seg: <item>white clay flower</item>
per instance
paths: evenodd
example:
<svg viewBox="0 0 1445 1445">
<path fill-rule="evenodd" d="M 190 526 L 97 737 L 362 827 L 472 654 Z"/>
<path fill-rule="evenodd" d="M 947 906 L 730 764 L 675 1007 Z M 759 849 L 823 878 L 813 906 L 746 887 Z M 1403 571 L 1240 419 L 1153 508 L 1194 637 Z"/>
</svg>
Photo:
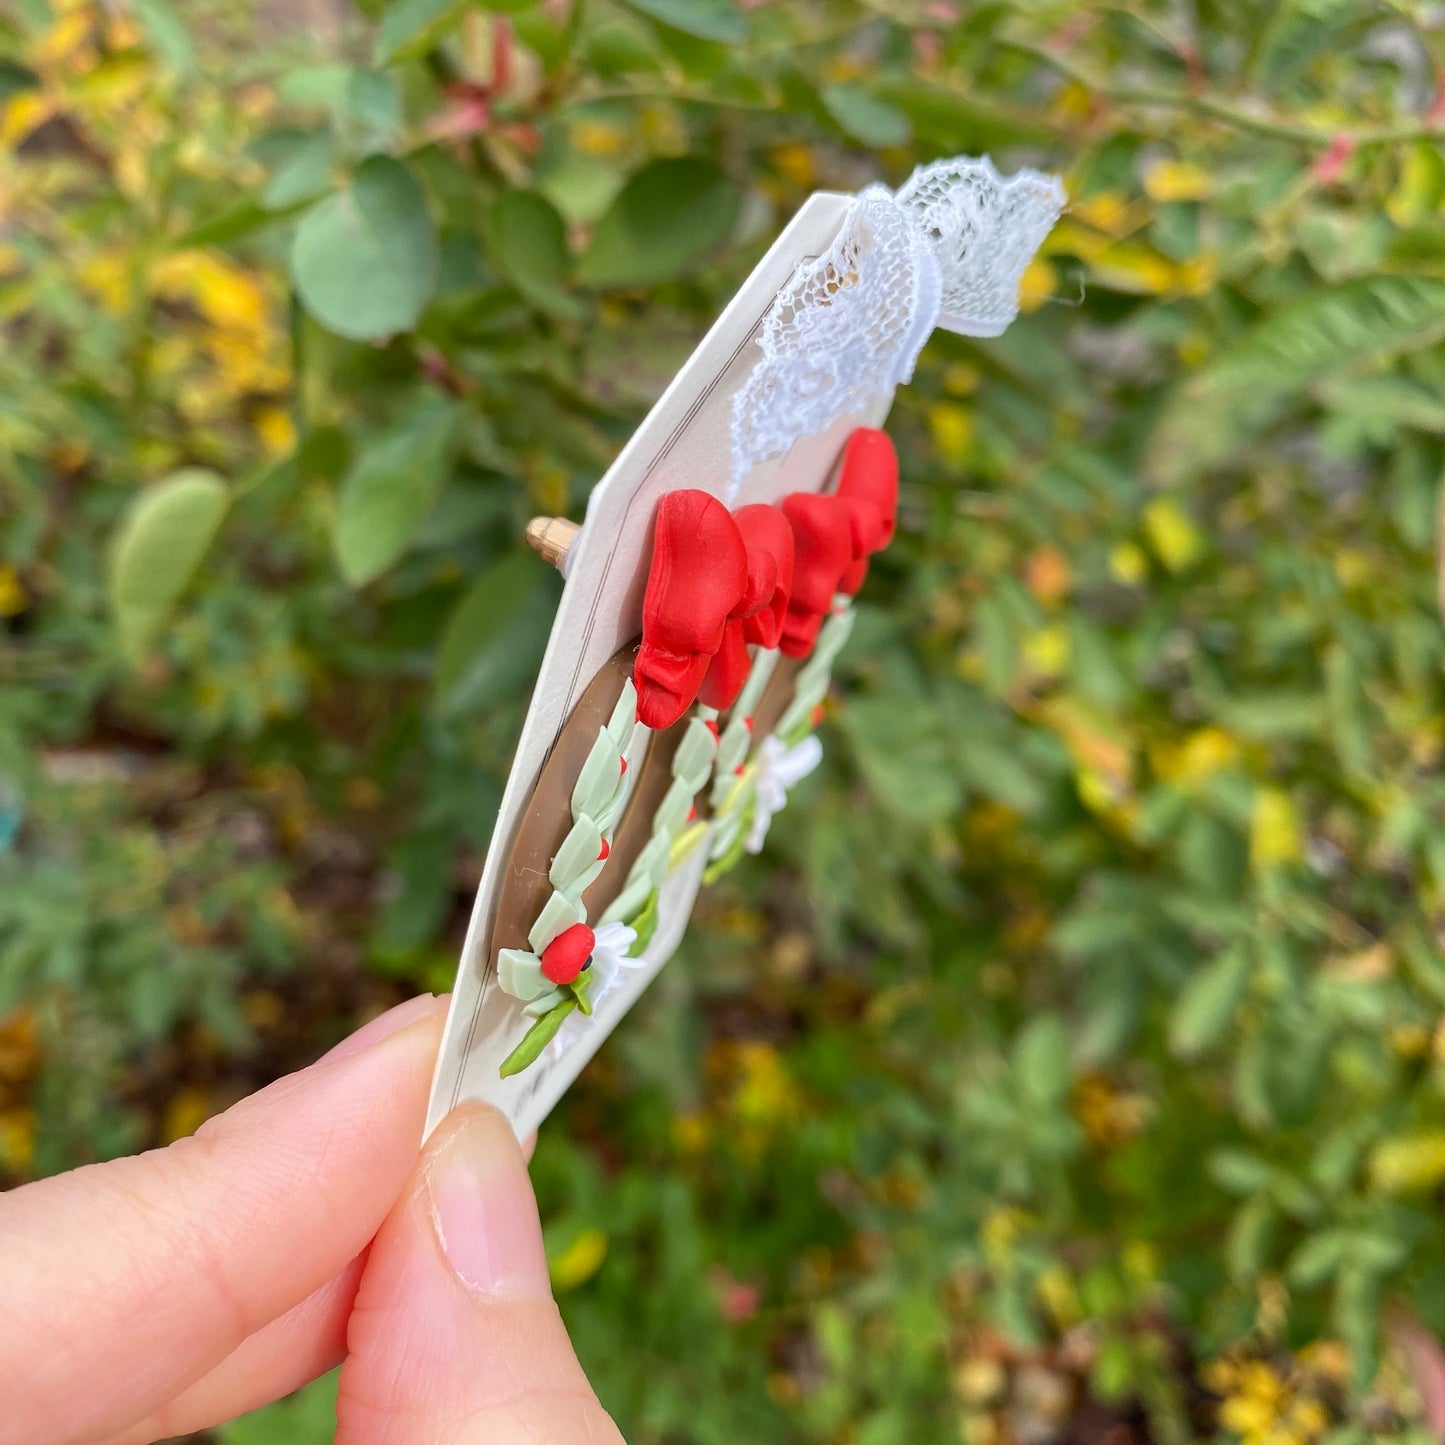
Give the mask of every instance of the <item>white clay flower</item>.
<svg viewBox="0 0 1445 1445">
<path fill-rule="evenodd" d="M 625 970 L 636 967 L 645 960 L 631 956 L 630 951 L 637 939 L 636 930 L 618 922 L 600 923 L 596 929 L 589 968 L 588 1001 L 594 1013 L 602 999 L 614 987 Z M 591 1017 L 574 1008 L 565 1020 L 546 1051 L 551 1058 L 561 1057 L 591 1026 Z"/>
<path fill-rule="evenodd" d="M 789 791 L 817 767 L 823 756 L 821 744 L 816 735 L 810 734 L 790 748 L 775 735 L 768 736 L 759 747 L 754 780 L 755 806 L 746 846 L 748 853 L 756 855 L 762 850 L 773 816 L 785 807 Z"/>
</svg>

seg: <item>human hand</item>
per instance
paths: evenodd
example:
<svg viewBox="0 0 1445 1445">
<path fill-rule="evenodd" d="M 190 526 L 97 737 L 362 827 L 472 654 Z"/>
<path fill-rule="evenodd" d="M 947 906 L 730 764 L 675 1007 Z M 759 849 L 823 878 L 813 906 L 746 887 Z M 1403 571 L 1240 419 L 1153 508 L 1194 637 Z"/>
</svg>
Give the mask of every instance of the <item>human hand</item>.
<svg viewBox="0 0 1445 1445">
<path fill-rule="evenodd" d="M 535 1203 L 521 1152 L 502 1116 L 480 1106 L 457 1111 L 416 1155 L 445 1000 L 413 999 L 368 1025 L 316 1064 L 266 1088 L 167 1149 L 30 1184 L 0 1197 L 0 1445 L 134 1445 L 202 1429 L 283 1395 L 343 1361 L 338 1406 L 338 1445 L 617 1444 L 621 1438 L 585 1380 L 552 1301 Z"/>
</svg>

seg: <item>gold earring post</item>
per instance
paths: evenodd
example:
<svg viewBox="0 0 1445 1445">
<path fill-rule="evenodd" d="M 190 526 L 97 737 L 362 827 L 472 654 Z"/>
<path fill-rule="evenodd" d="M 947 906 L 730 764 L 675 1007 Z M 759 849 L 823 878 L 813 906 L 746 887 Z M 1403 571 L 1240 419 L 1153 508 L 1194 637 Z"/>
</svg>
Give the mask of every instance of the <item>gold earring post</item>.
<svg viewBox="0 0 1445 1445">
<path fill-rule="evenodd" d="M 561 569 L 568 550 L 581 529 L 579 524 L 565 518 L 555 517 L 535 517 L 528 523 L 525 532 L 525 540 L 548 564 Z"/>
</svg>

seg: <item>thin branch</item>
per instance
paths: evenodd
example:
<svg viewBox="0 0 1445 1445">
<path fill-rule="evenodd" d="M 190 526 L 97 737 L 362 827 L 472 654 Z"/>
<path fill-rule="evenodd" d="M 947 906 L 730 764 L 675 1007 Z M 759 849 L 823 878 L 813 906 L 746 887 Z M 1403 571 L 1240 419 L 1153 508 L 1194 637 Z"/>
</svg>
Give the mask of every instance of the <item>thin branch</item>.
<svg viewBox="0 0 1445 1445">
<path fill-rule="evenodd" d="M 1373 146 L 1445 141 L 1445 124 L 1412 122 L 1383 126 L 1329 129 L 1256 113 L 1237 104 L 1213 96 L 1160 87 L 1134 86 L 1114 86 L 1064 55 L 1036 46 L 1010 41 L 1009 46 L 1050 66 L 1067 78 L 1114 103 L 1177 110 L 1214 120 L 1242 132 L 1321 150 L 1343 137 L 1355 150 Z"/>
</svg>

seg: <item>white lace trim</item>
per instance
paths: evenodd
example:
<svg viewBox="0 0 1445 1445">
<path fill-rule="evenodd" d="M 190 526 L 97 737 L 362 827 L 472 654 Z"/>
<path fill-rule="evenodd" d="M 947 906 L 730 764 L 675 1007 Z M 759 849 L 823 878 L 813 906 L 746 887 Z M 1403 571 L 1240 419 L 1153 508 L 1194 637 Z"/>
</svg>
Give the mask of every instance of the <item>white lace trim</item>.
<svg viewBox="0 0 1445 1445">
<path fill-rule="evenodd" d="M 1060 180 L 1028 169 L 1005 179 L 987 157 L 951 159 L 919 168 L 896 195 L 877 185 L 861 193 L 840 236 L 823 256 L 799 266 L 766 315 L 757 340 L 763 357 L 733 399 L 731 423 L 732 475 L 729 503 L 751 469 L 910 379 L 920 351 L 935 326 L 982 338 L 1000 335 L 1016 315 L 1019 279 L 1063 207 L 1065 196 Z"/>
</svg>

